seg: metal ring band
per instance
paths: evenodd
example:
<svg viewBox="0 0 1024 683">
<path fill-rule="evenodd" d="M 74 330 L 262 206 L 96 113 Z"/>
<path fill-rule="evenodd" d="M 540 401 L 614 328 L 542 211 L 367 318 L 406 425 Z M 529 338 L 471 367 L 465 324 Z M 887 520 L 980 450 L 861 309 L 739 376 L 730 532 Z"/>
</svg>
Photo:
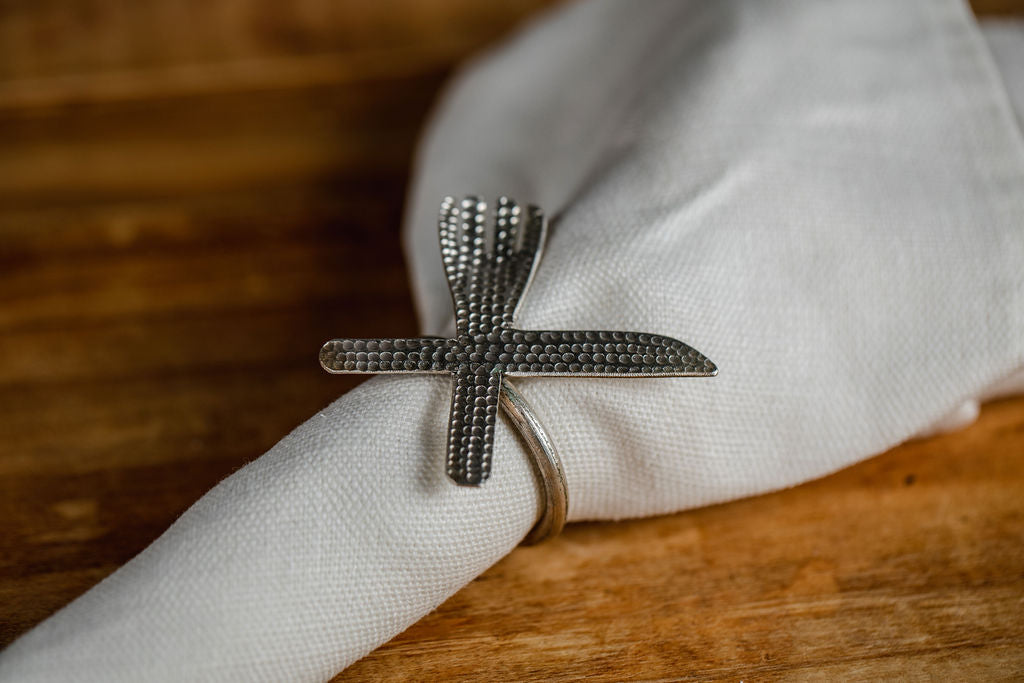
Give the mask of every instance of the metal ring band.
<svg viewBox="0 0 1024 683">
<path fill-rule="evenodd" d="M 568 503 L 568 493 L 565 476 L 553 442 L 535 414 L 526 401 L 506 378 L 502 378 L 500 401 L 505 413 L 516 428 L 526 446 L 533 465 L 542 485 L 542 512 L 537 522 L 523 540 L 524 545 L 533 545 L 558 535 L 566 522 Z"/>
</svg>

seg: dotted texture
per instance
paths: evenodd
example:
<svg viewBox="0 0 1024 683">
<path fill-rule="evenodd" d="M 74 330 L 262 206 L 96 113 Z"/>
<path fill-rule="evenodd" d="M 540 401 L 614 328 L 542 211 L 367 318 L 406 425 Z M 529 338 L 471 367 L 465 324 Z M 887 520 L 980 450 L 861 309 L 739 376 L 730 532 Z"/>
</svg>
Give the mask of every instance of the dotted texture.
<svg viewBox="0 0 1024 683">
<path fill-rule="evenodd" d="M 694 349 L 677 340 L 647 333 L 582 331 L 564 332 L 516 330 L 514 316 L 539 260 L 545 233 L 545 219 L 540 209 L 530 206 L 522 236 L 519 229 L 521 208 L 507 197 L 498 198 L 493 231 L 487 230 L 487 203 L 476 196 L 457 201 L 448 196 L 442 203 L 438 225 L 441 256 L 455 312 L 455 339 L 338 339 L 327 342 L 320 351 L 321 365 L 331 373 L 378 373 L 449 372 L 454 376 L 445 472 L 459 484 L 480 485 L 490 476 L 494 432 L 502 375 L 519 376 L 711 376 L 717 371 L 713 363 Z"/>
</svg>

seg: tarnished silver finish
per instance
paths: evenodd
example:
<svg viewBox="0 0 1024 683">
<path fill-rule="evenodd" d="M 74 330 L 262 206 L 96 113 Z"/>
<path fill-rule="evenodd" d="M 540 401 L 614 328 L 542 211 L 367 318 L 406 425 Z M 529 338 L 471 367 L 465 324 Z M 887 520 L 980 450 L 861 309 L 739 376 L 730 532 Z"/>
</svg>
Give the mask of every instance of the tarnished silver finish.
<svg viewBox="0 0 1024 683">
<path fill-rule="evenodd" d="M 452 373 L 454 379 L 448 435 L 446 472 L 458 484 L 479 485 L 490 475 L 494 428 L 504 376 L 679 377 L 713 376 L 718 370 L 703 354 L 680 341 L 655 334 L 611 331 L 527 331 L 514 328 L 515 314 L 537 266 L 547 226 L 541 210 L 530 205 L 524 213 L 511 199 L 501 197 L 496 206 L 493 232 L 486 231 L 487 204 L 475 196 L 458 201 L 448 197 L 441 205 L 439 232 L 442 259 L 454 303 L 456 326 L 456 338 L 378 339 L 338 339 L 327 342 L 320 351 L 320 364 L 330 373 Z"/>
</svg>

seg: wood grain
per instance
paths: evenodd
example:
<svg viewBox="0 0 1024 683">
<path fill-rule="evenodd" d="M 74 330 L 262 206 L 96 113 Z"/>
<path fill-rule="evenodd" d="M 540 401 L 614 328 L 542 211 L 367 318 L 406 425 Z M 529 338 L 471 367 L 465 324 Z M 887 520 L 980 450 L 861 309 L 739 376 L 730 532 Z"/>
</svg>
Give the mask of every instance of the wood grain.
<svg viewBox="0 0 1024 683">
<path fill-rule="evenodd" d="M 411 335 L 417 328 L 397 238 L 402 204 L 416 136 L 445 78 L 457 64 L 551 2 L 545 0 L 343 1 L 13 0 L 0 4 L 0 647 L 109 574 L 148 544 L 200 495 L 359 380 L 324 375 L 315 362 L 319 343 L 349 328 L 368 336 Z M 338 680 L 456 678 L 879 678 L 907 673 L 958 678 L 1010 678 L 1024 670 L 1022 627 L 1024 401 L 1006 401 L 985 409 L 980 424 L 961 434 L 913 444 L 825 480 L 782 493 L 671 517 L 613 525 L 576 525 L 552 545 L 518 550 L 422 622 L 346 672 Z M 984 5 L 1000 12 L 1023 4 L 1001 0 Z"/>
<path fill-rule="evenodd" d="M 1013 679 L 1024 672 L 1024 398 L 988 405 L 977 424 L 962 432 L 908 444 L 828 478 L 787 491 L 666 517 L 613 524 L 571 525 L 551 544 L 520 548 L 407 631 L 333 680 L 574 680 L 585 675 L 594 680 L 773 680 L 781 677 L 826 680 L 875 680 L 886 678 L 977 680 Z"/>
</svg>

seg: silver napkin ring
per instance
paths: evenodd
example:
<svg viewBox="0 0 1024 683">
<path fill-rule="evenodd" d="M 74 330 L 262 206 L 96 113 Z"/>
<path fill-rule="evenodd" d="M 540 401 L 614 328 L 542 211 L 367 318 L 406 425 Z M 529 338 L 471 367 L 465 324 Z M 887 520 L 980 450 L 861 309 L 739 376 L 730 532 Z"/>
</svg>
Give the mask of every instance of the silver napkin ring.
<svg viewBox="0 0 1024 683">
<path fill-rule="evenodd" d="M 446 473 L 457 485 L 480 486 L 490 476 L 495 426 L 499 404 L 503 405 L 522 435 L 541 478 L 545 497 L 544 513 L 528 539 L 538 540 L 556 534 L 564 523 L 567 504 L 565 481 L 553 444 L 522 397 L 505 381 L 506 377 L 534 376 L 563 377 L 706 377 L 715 375 L 718 369 L 707 357 L 681 341 L 657 334 L 620 331 L 527 331 L 515 327 L 515 314 L 539 263 L 548 225 L 541 209 L 529 205 L 525 212 L 511 198 L 499 197 L 493 218 L 493 231 L 487 230 L 488 204 L 474 196 L 458 201 L 448 196 L 442 202 L 438 226 L 442 261 L 454 305 L 456 330 L 454 338 L 358 339 L 334 339 L 322 345 L 319 362 L 329 373 L 439 373 L 453 378 L 447 441 Z"/>
<path fill-rule="evenodd" d="M 507 379 L 501 383 L 500 404 L 509 420 L 518 431 L 526 447 L 536 474 L 541 482 L 542 511 L 537 521 L 522 542 L 527 545 L 533 545 L 558 535 L 566 522 L 568 506 L 568 490 L 563 468 L 552 440 L 529 405 Z"/>
</svg>

